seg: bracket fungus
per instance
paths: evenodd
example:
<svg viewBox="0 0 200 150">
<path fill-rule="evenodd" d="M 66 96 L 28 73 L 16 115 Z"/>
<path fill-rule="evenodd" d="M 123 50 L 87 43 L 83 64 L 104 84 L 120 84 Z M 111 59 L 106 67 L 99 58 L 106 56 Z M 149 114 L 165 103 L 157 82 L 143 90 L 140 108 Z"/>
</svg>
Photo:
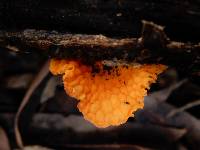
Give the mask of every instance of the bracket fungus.
<svg viewBox="0 0 200 150">
<path fill-rule="evenodd" d="M 155 82 L 158 74 L 162 73 L 167 67 L 167 66 L 159 64 L 129 65 L 126 66 L 122 65 L 118 65 L 107 70 L 104 66 L 103 62 L 97 62 L 95 66 L 98 66 L 98 72 L 94 73 L 91 66 L 85 65 L 78 61 L 71 60 L 57 59 L 52 59 L 50 63 L 50 70 L 52 74 L 57 75 L 62 74 L 63 78 L 64 88 L 67 94 L 79 100 L 78 108 L 83 114 L 85 119 L 88 120 L 98 127 L 107 127 L 113 125 L 119 125 L 125 123 L 128 119 L 136 111 L 144 107 L 144 98 L 147 94 L 147 89 L 149 89 L 151 83 Z"/>
</svg>

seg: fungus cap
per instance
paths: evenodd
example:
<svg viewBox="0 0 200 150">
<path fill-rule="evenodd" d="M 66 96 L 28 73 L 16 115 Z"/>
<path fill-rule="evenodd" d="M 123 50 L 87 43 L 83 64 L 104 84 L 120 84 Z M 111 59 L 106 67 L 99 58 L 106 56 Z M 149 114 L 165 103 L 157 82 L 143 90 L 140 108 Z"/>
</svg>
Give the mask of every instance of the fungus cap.
<svg viewBox="0 0 200 150">
<path fill-rule="evenodd" d="M 64 88 L 67 94 L 79 100 L 78 109 L 82 112 L 85 119 L 88 120 L 98 127 L 107 127 L 113 125 L 119 125 L 125 123 L 130 116 L 132 116 L 135 111 L 144 107 L 144 98 L 147 94 L 147 89 L 149 89 L 151 83 L 155 82 L 157 78 L 157 75 L 164 71 L 167 67 L 164 65 L 159 64 L 137 65 L 131 65 L 127 67 L 122 66 L 114 67 L 110 70 L 104 70 L 101 62 L 98 62 L 99 72 L 95 74 L 92 73 L 92 67 L 84 65 L 77 61 L 69 60 L 60 60 L 52 59 L 50 65 L 50 70 L 54 75 L 63 74 L 63 78 Z"/>
</svg>

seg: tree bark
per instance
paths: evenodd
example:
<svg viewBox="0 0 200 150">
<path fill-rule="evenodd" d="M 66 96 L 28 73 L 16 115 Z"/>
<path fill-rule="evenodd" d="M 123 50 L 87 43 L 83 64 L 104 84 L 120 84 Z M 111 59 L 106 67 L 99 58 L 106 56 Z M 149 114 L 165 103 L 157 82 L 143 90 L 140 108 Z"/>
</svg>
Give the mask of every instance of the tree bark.
<svg viewBox="0 0 200 150">
<path fill-rule="evenodd" d="M 0 46 L 8 49 L 21 52 L 34 50 L 38 49 L 52 57 L 61 58 L 78 59 L 85 63 L 92 64 L 96 61 L 101 60 L 112 60 L 119 59 L 127 62 L 148 63 L 160 63 L 165 64 L 169 66 L 175 67 L 184 73 L 191 73 L 199 71 L 200 61 L 199 57 L 200 55 L 200 44 L 178 42 L 170 40 L 163 31 L 163 27 L 150 22 L 143 21 L 142 33 L 140 38 L 132 38 L 118 39 L 110 38 L 100 35 L 71 34 L 66 33 L 66 34 L 41 30 L 27 30 L 16 32 L 6 32 L 4 31 L 0 32 Z"/>
</svg>

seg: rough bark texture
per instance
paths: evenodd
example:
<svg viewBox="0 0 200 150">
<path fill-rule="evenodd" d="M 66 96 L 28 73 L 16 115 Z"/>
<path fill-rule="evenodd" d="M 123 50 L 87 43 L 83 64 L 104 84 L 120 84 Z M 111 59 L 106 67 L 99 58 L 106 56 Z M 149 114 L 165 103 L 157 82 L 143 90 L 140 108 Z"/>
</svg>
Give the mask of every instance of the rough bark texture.
<svg viewBox="0 0 200 150">
<path fill-rule="evenodd" d="M 185 43 L 181 42 L 171 41 L 166 35 L 163 30 L 163 27 L 150 22 L 143 21 L 142 33 L 140 38 L 134 38 L 118 39 L 110 38 L 100 35 L 71 34 L 65 34 L 52 31 L 52 32 L 41 30 L 27 30 L 16 32 L 6 32 L 4 31 L 0 32 L 0 46 L 11 50 L 24 52 L 33 50 L 38 49 L 52 57 L 63 58 L 69 58 L 82 60 L 84 63 L 88 63 L 92 64 L 98 60 L 112 60 L 116 58 L 119 59 L 130 62 L 149 63 L 162 63 L 171 66 L 175 67 L 180 70 L 184 72 L 194 72 L 199 70 L 200 62 L 199 58 L 200 54 L 200 44 Z"/>
</svg>

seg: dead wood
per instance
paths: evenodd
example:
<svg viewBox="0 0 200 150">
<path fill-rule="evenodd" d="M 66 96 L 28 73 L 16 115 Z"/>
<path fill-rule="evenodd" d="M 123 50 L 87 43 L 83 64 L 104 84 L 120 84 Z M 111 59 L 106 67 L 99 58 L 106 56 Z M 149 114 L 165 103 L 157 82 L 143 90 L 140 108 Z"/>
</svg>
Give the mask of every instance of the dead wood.
<svg viewBox="0 0 200 150">
<path fill-rule="evenodd" d="M 143 21 L 143 27 L 142 32 L 140 38 L 129 38 L 121 39 L 111 38 L 101 35 L 92 35 L 76 34 L 60 33 L 52 31 L 52 32 L 40 30 L 27 30 L 15 32 L 7 31 L 0 31 L 0 46 L 11 50 L 16 51 L 25 52 L 38 49 L 48 55 L 52 57 L 63 58 L 69 58 L 82 60 L 83 62 L 92 64 L 98 60 L 108 60 L 121 59 L 126 61 L 131 62 L 135 61 L 141 63 L 162 63 L 171 66 L 175 67 L 181 70 L 186 73 L 189 72 L 194 72 L 199 70 L 200 62 L 200 44 L 179 42 L 175 41 L 171 41 L 166 35 L 163 27 L 155 24 L 151 22 Z"/>
</svg>

